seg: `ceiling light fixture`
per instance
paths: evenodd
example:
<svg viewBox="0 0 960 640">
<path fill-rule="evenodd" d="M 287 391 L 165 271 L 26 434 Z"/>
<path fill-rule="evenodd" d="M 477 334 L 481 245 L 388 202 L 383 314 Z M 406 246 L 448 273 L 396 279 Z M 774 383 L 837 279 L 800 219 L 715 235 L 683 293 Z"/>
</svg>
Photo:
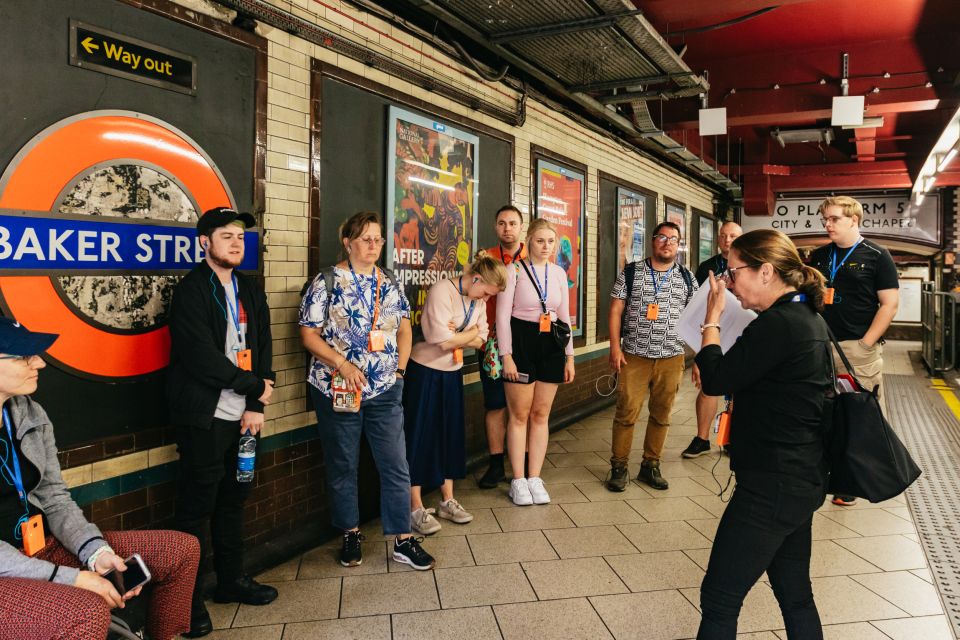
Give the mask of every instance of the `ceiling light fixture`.
<svg viewBox="0 0 960 640">
<path fill-rule="evenodd" d="M 919 172 L 913 185 L 912 192 L 917 197 L 917 206 L 923 200 L 923 196 L 932 189 L 939 174 L 947 169 L 949 165 L 956 155 L 960 146 L 960 107 L 953 114 L 937 141 L 933 146 Z"/>
</svg>

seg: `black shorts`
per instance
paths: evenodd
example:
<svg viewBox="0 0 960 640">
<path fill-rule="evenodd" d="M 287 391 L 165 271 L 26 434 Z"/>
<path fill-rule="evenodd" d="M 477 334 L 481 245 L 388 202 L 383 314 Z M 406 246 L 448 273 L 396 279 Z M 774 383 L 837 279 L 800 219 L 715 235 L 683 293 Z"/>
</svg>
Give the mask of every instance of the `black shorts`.
<svg viewBox="0 0 960 640">
<path fill-rule="evenodd" d="M 565 354 L 564 349 L 558 346 L 551 333 L 539 331 L 539 322 L 524 321 L 511 316 L 512 345 L 513 351 L 512 356 L 519 372 L 528 374 L 529 378 L 528 384 L 537 381 L 560 384 L 564 382 Z"/>
</svg>

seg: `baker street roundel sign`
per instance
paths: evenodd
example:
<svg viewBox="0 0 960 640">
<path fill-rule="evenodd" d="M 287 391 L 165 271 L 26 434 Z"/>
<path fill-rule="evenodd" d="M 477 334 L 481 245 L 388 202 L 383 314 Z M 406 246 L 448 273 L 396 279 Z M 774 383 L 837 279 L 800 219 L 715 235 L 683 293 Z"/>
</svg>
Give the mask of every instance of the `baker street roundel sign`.
<svg viewBox="0 0 960 640">
<path fill-rule="evenodd" d="M 207 154 L 186 135 L 161 120 L 127 111 L 92 111 L 69 117 L 43 130 L 18 152 L 0 178 L 0 292 L 5 313 L 35 331 L 61 334 L 46 355 L 64 369 L 92 379 L 135 378 L 153 373 L 168 365 L 170 340 L 165 318 L 176 280 L 203 258 L 194 230 L 199 213 L 219 205 L 237 206 L 224 179 Z M 249 232 L 246 244 L 247 256 L 241 268 L 257 268 L 257 235 Z"/>
</svg>

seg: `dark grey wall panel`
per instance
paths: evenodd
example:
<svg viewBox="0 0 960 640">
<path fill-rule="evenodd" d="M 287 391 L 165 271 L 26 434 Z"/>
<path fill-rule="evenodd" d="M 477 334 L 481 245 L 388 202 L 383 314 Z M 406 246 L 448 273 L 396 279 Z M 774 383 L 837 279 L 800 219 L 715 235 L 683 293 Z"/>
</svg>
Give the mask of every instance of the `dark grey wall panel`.
<svg viewBox="0 0 960 640">
<path fill-rule="evenodd" d="M 315 241 L 320 251 L 322 265 L 334 263 L 339 250 L 336 231 L 343 220 L 357 211 L 370 210 L 383 214 L 385 210 L 388 137 L 387 128 L 388 106 L 395 105 L 408 108 L 384 97 L 331 78 L 323 78 L 322 99 L 320 214 L 321 234 Z M 499 207 L 510 201 L 511 154 L 513 150 L 508 142 L 479 132 L 479 198 L 478 239 L 480 248 L 495 245 L 494 214 Z M 451 122 L 457 128 L 471 130 L 467 124 Z M 447 121 L 433 114 L 419 113 L 441 121 Z"/>
</svg>

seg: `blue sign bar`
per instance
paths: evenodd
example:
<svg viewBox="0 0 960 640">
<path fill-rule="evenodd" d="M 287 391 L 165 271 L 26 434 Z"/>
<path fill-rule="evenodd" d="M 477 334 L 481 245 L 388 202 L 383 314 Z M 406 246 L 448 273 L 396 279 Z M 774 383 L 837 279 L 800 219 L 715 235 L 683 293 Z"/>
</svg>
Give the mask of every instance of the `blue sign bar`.
<svg viewBox="0 0 960 640">
<path fill-rule="evenodd" d="M 119 274 L 136 271 L 183 272 L 192 269 L 204 256 L 195 227 L 186 225 L 129 222 L 124 219 L 104 217 L 82 217 L 20 215 L 3 213 L 0 217 L 0 271 L 51 272 L 115 271 Z M 244 235 L 244 259 L 238 269 L 247 271 L 257 271 L 259 234 L 248 230 Z"/>
</svg>

